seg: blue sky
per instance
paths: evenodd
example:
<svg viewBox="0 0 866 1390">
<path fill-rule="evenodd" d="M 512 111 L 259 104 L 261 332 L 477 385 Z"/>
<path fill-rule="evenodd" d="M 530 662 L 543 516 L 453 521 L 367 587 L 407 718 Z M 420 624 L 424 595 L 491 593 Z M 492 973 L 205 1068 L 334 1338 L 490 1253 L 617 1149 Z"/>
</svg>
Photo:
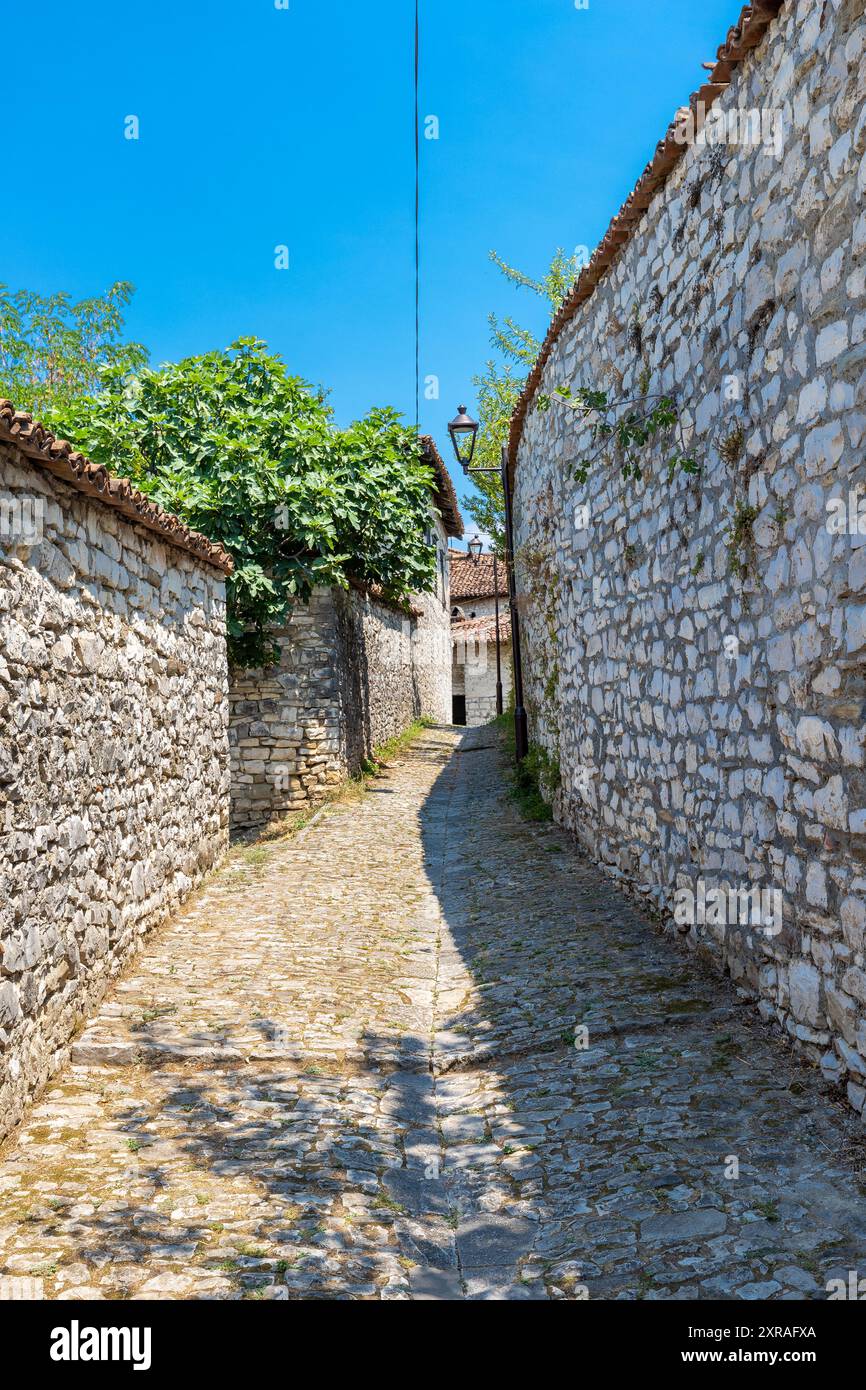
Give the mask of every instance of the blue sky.
<svg viewBox="0 0 866 1390">
<path fill-rule="evenodd" d="M 413 168 L 412 61 L 413 0 L 290 0 L 286 10 L 269 0 L 148 0 L 147 4 L 10 0 L 7 27 L 31 77 L 0 88 L 7 185 L 13 190 L 0 235 L 0 278 L 12 287 L 90 295 L 123 278 L 137 285 L 127 327 L 157 362 L 226 345 L 237 336 L 256 333 L 282 354 L 291 370 L 329 388 L 338 421 L 344 424 L 376 404 L 391 404 L 414 418 Z M 543 331 L 544 313 L 531 296 L 511 290 L 487 258 L 491 248 L 533 275 L 542 272 L 556 246 L 595 245 L 637 178 L 676 108 L 702 80 L 701 61 L 712 56 L 739 12 L 738 0 L 591 0 L 583 11 L 570 0 L 422 0 L 422 113 L 439 117 L 440 140 L 422 142 L 422 373 L 440 377 L 441 400 L 422 403 L 422 426 L 447 449 L 445 426 L 462 400 L 473 406 L 471 380 L 488 355 L 488 312 L 510 312 Z M 138 141 L 124 139 L 124 119 L 133 114 L 141 121 Z M 274 246 L 289 246 L 290 269 L 274 269 Z"/>
</svg>

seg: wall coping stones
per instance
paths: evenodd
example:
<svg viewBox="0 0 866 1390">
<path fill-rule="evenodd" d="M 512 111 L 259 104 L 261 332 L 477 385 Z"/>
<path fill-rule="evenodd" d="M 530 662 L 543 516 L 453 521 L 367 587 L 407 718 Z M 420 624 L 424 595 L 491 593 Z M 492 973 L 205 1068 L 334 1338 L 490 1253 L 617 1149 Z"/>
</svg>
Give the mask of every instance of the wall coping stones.
<svg viewBox="0 0 866 1390">
<path fill-rule="evenodd" d="M 37 463 L 62 481 L 127 518 L 157 533 L 164 541 L 229 574 L 233 572 L 233 559 L 225 549 L 189 527 L 138 490 L 127 480 L 109 473 L 103 466 L 94 464 L 68 442 L 58 438 L 28 413 L 16 410 L 9 400 L 0 397 L 0 444 L 12 447 L 19 457 Z"/>
</svg>

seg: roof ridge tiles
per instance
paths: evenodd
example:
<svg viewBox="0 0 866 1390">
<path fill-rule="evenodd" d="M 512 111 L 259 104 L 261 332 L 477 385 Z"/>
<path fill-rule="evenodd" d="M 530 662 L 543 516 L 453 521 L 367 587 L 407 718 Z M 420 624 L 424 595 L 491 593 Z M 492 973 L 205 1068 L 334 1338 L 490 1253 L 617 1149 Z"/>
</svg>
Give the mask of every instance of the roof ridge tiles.
<svg viewBox="0 0 866 1390">
<path fill-rule="evenodd" d="M 193 529 L 134 487 L 129 480 L 110 473 L 104 465 L 94 463 L 66 440 L 59 438 L 27 412 L 17 410 L 9 399 L 0 398 L 0 445 L 12 446 L 29 459 L 44 467 L 62 481 L 159 535 L 165 542 L 185 551 L 228 574 L 233 571 L 233 559 L 226 549 Z"/>
<path fill-rule="evenodd" d="M 423 434 L 419 438 L 424 460 L 433 470 L 436 483 L 435 487 L 436 499 L 448 537 L 461 538 L 464 533 L 464 526 L 452 478 L 442 459 L 432 436 Z"/>
</svg>

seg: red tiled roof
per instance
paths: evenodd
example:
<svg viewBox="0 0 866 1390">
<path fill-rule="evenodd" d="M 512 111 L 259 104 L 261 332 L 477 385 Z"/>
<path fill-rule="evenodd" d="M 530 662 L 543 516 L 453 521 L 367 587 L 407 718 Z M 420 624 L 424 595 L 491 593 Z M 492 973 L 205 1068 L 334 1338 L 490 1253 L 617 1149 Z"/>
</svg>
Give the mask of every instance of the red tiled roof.
<svg viewBox="0 0 866 1390">
<path fill-rule="evenodd" d="M 464 533 L 464 527 L 455 490 L 449 473 L 431 436 L 421 436 L 424 461 L 433 468 L 435 476 L 435 500 L 448 536 L 460 539 Z"/>
<path fill-rule="evenodd" d="M 450 591 L 452 602 L 470 598 L 493 597 L 495 594 L 493 556 L 489 554 L 482 554 L 477 561 L 463 551 L 449 549 L 450 575 Z M 500 595 L 507 595 L 507 578 L 504 560 L 498 560 L 498 587 Z"/>
<path fill-rule="evenodd" d="M 139 491 L 128 480 L 111 475 L 103 466 L 92 463 L 68 442 L 56 437 L 29 414 L 15 410 L 11 402 L 0 398 L 0 445 L 12 446 L 72 487 L 156 533 L 166 542 L 190 553 L 228 574 L 233 571 L 233 560 L 226 550 L 190 528 Z"/>
<path fill-rule="evenodd" d="M 495 642 L 496 630 L 496 622 L 494 614 L 486 617 L 452 621 L 451 626 L 452 641 L 464 641 L 469 640 Z M 500 643 L 507 643 L 511 641 L 511 628 L 510 615 L 500 613 L 499 627 Z"/>
<path fill-rule="evenodd" d="M 508 446 L 508 466 L 512 476 L 526 415 L 556 341 L 579 307 L 589 299 L 595 288 L 633 236 L 646 210 L 688 147 L 680 132 L 701 101 L 707 111 L 728 88 L 733 72 L 749 51 L 758 45 L 770 24 L 787 0 L 754 0 L 742 9 L 738 22 L 730 28 L 725 41 L 717 50 L 717 59 L 705 85 L 692 94 L 686 107 L 680 108 L 632 192 L 611 222 L 607 232 L 551 322 L 547 335 L 512 415 Z"/>
</svg>

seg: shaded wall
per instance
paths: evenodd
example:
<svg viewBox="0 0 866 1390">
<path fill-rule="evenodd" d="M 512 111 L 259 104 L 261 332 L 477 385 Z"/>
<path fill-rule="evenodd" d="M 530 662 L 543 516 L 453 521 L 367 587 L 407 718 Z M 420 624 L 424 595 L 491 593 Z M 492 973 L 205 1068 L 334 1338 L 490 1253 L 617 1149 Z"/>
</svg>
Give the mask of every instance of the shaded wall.
<svg viewBox="0 0 866 1390">
<path fill-rule="evenodd" d="M 719 100 L 717 116 L 760 112 L 757 138 L 692 146 L 656 196 L 618 260 L 558 339 L 540 389 L 549 395 L 564 383 L 606 390 L 614 404 L 663 392 L 676 395 L 685 450 L 702 465 L 700 477 L 666 476 L 675 439 L 642 451 L 643 480 L 623 479 L 617 465 L 596 462 L 586 483 L 575 481 L 575 466 L 596 448 L 585 423 L 566 404 L 529 412 L 517 458 L 515 509 L 531 733 L 561 777 L 554 808 L 601 865 L 651 900 L 669 928 L 714 958 L 847 1092 L 861 1111 L 866 1091 L 866 540 L 854 497 L 866 485 L 866 213 L 866 27 L 862 4 L 787 5 Z M 707 892 L 766 889 L 781 915 L 768 925 Z"/>
</svg>

